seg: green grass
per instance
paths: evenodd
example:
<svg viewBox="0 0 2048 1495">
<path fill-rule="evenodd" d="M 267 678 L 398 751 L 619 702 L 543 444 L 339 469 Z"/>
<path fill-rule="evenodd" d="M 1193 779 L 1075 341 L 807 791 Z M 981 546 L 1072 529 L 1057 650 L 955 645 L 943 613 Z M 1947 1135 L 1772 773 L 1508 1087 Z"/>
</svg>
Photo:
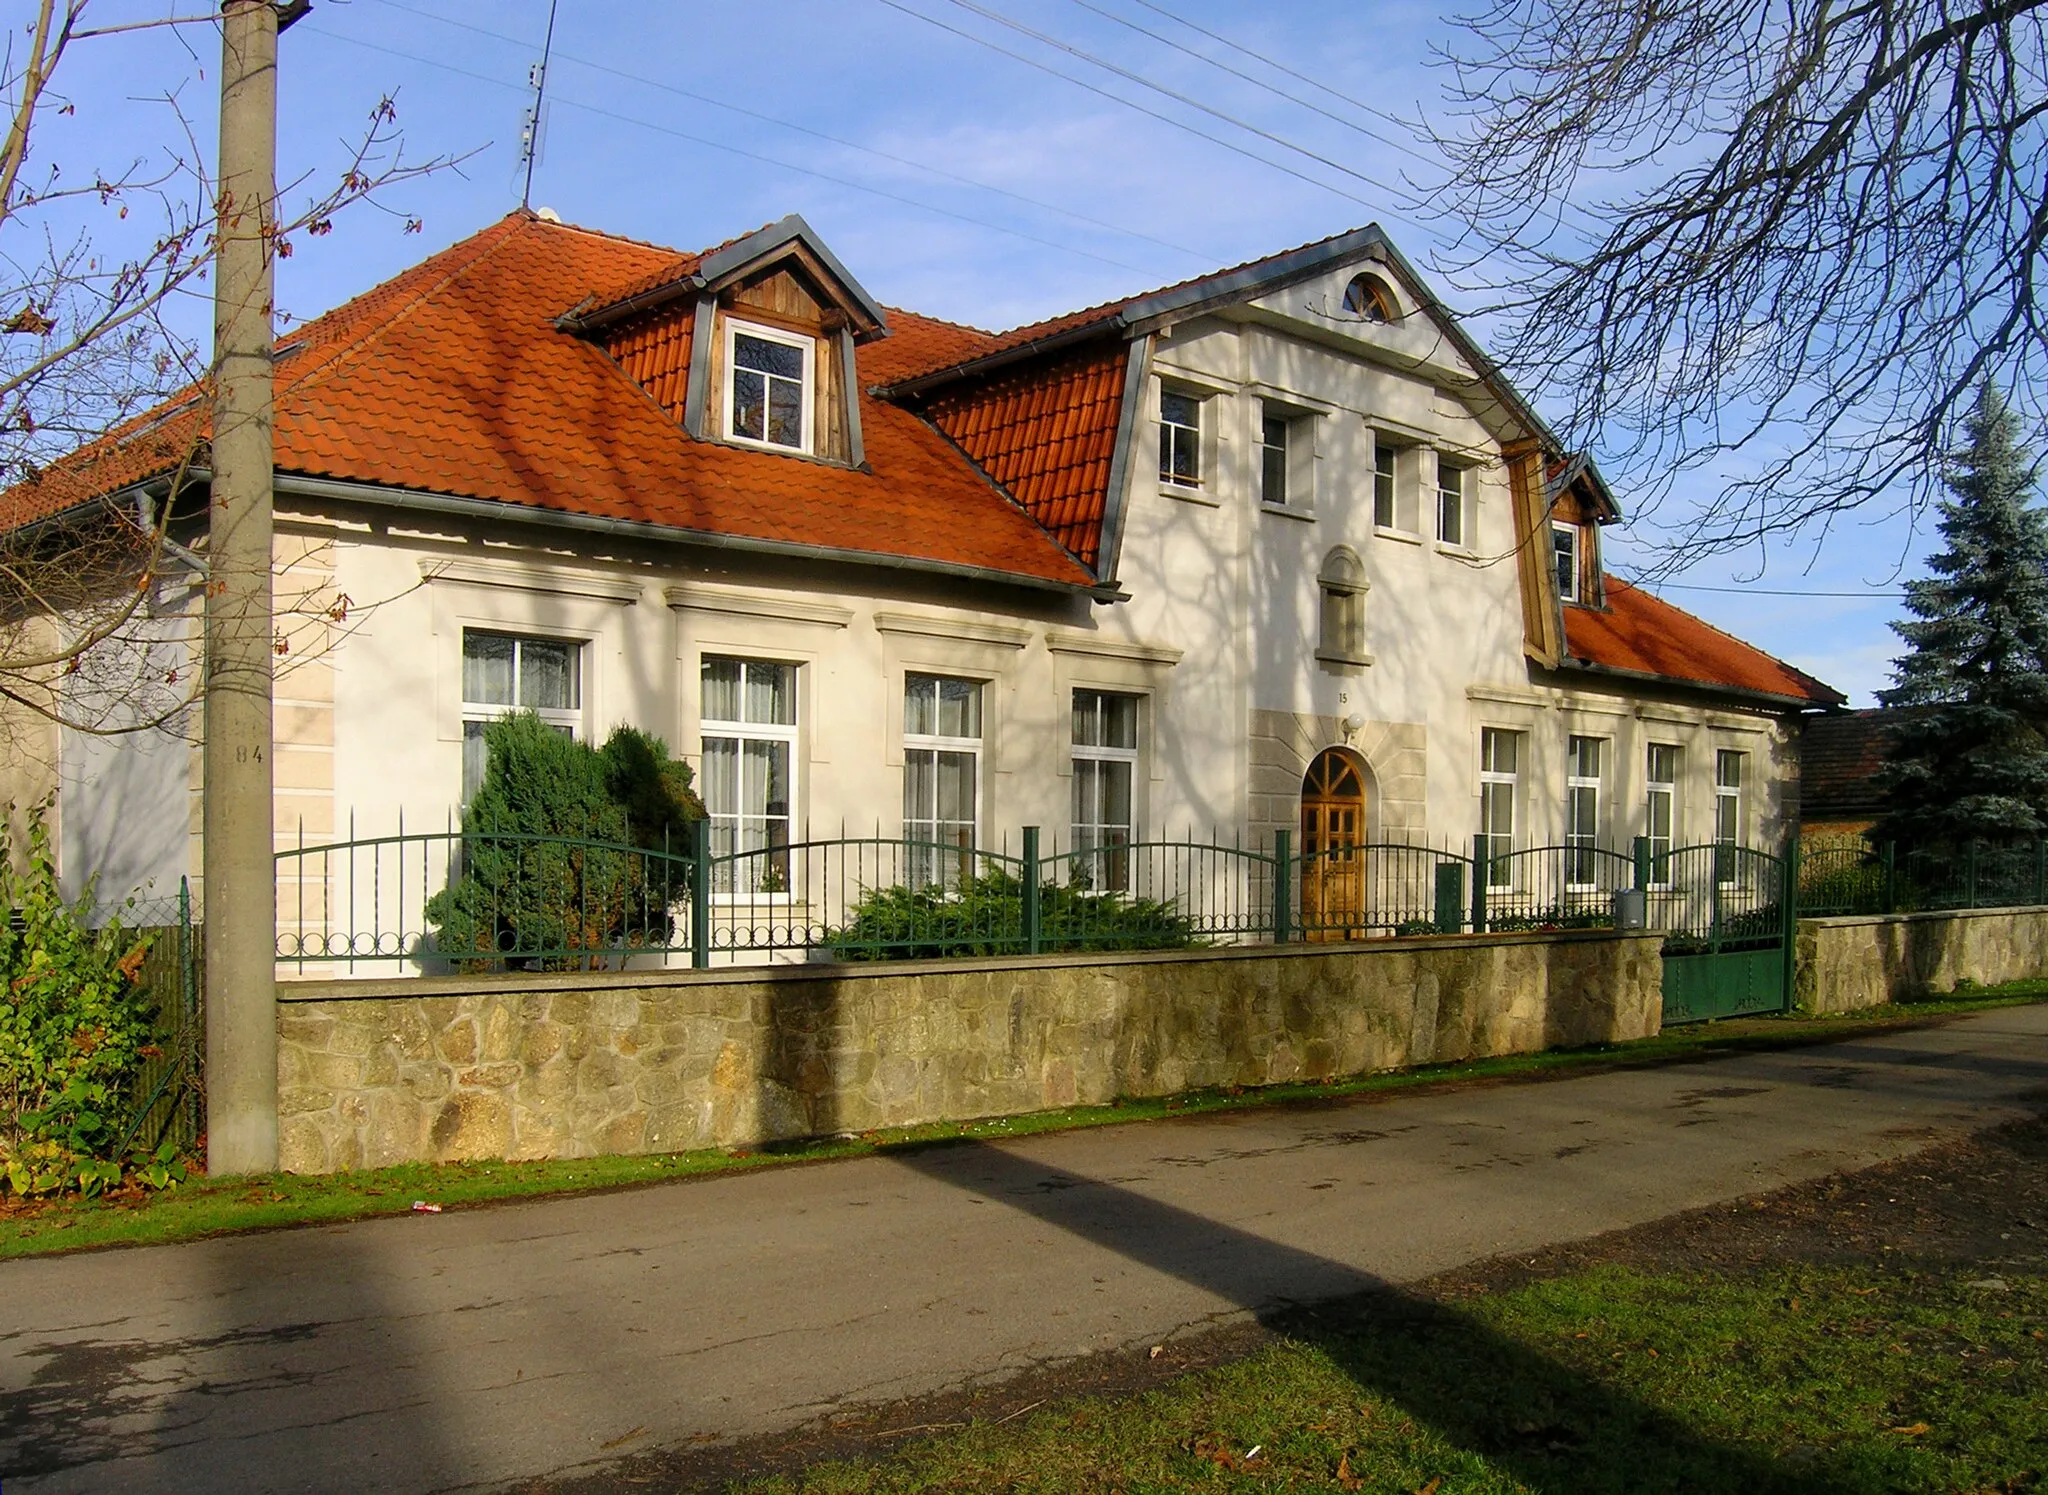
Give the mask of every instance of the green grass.
<svg viewBox="0 0 2048 1495">
<path fill-rule="evenodd" d="M 941 1123 L 761 1149 L 514 1163 L 421 1164 L 318 1176 L 277 1175 L 217 1180 L 198 1178 L 159 1194 L 86 1202 L 63 1200 L 25 1209 L 0 1196 L 0 1259 L 78 1249 L 167 1243 L 229 1232 L 334 1222 L 407 1212 L 416 1199 L 453 1207 L 640 1185 L 755 1167 L 826 1161 L 957 1139 L 996 1139 L 1253 1107 L 1310 1103 L 1428 1086 L 1508 1082 L 1608 1068 L 1641 1066 L 1834 1040 L 1966 1012 L 2048 999 L 2048 978 L 1941 1000 L 1829 1017 L 1768 1017 L 1686 1026 L 1637 1042 L 1431 1066 L 1330 1082 L 1200 1091 L 965 1123 Z"/>
<path fill-rule="evenodd" d="M 2004 1273 L 2005 1291 L 1967 1286 L 1983 1269 L 1924 1274 L 1801 1266 L 1734 1278 L 1600 1268 L 1451 1306 L 1394 1299 L 1330 1329 L 1301 1333 L 1248 1359 L 1133 1398 L 1074 1398 L 1012 1420 L 938 1434 L 879 1461 L 834 1463 L 736 1487 L 750 1495 L 900 1495 L 945 1492 L 1361 1491 L 1477 1495 L 1619 1492 L 1926 1492 L 2031 1490 L 2048 1465 L 2048 1279 Z"/>
</svg>

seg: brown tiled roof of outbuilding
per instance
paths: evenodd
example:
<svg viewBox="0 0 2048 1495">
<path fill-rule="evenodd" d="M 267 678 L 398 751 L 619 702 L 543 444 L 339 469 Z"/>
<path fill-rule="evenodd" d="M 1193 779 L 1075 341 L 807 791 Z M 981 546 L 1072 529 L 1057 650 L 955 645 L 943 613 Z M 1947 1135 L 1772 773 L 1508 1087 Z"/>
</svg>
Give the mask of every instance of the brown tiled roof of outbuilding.
<svg viewBox="0 0 2048 1495">
<path fill-rule="evenodd" d="M 1804 723 L 1800 754 L 1800 786 L 1801 818 L 1807 822 L 1874 819 L 1883 811 L 1883 797 L 1873 783 L 1886 758 L 1886 734 L 1900 713 L 1886 709 L 1870 709 L 1813 716 Z"/>
</svg>

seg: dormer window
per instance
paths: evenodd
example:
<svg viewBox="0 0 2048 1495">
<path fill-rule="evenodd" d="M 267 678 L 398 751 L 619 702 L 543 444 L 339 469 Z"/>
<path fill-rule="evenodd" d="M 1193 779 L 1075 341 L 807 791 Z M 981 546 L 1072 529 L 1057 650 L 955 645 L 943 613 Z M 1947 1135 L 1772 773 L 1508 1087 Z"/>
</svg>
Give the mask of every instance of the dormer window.
<svg viewBox="0 0 2048 1495">
<path fill-rule="evenodd" d="M 1559 595 L 1563 601 L 1580 601 L 1580 567 L 1579 550 L 1580 528 L 1575 523 L 1554 522 L 1552 528 L 1553 546 Z"/>
<path fill-rule="evenodd" d="M 1373 276 L 1359 275 L 1350 282 L 1345 292 L 1344 307 L 1346 312 L 1369 322 L 1388 323 L 1396 320 L 1398 313 L 1393 299 L 1386 286 Z"/>
<path fill-rule="evenodd" d="M 727 323 L 728 393 L 726 434 L 730 439 L 798 452 L 812 451 L 812 391 L 814 375 L 815 340 L 769 328 L 735 321 Z"/>
</svg>

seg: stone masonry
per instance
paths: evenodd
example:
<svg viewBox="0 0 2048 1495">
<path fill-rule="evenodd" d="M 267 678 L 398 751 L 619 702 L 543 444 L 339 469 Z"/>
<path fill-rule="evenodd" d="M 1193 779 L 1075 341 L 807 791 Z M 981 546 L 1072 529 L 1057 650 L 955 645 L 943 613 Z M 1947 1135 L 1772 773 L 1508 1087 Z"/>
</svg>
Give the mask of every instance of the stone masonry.
<svg viewBox="0 0 2048 1495">
<path fill-rule="evenodd" d="M 426 1160 L 560 1157 L 678 1151 L 1040 1110 L 1201 1087 L 1326 1079 L 1407 1065 L 1648 1036 L 1660 1027 L 1660 937 L 1578 932 L 1385 940 L 1360 945 L 714 971 L 283 983 L 280 988 L 280 1103 L 284 1167 L 307 1173 Z"/>
<path fill-rule="evenodd" d="M 1987 910 L 1802 919 L 1797 932 L 1795 999 L 1799 1006 L 1819 1012 L 1847 1011 L 1954 989 L 1961 982 L 1989 985 L 2036 977 L 2048 970 L 2048 908 L 2022 907 Z"/>
</svg>

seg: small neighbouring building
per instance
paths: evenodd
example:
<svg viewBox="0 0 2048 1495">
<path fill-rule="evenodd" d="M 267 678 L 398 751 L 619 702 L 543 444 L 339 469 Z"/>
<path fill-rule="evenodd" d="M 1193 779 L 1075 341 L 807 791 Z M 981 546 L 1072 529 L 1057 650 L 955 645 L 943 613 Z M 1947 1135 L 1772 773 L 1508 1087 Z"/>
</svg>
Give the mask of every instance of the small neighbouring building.
<svg viewBox="0 0 2048 1495">
<path fill-rule="evenodd" d="M 524 707 L 580 738 L 625 721 L 661 734 L 695 765 L 719 849 L 763 851 L 753 893 L 777 876 L 776 849 L 847 828 L 972 847 L 1000 843 L 1026 824 L 1092 858 L 1098 885 L 1116 886 L 1118 845 L 1183 829 L 1325 852 L 1368 841 L 1486 848 L 1774 845 L 1790 824 L 1801 717 L 1843 701 L 1833 689 L 1604 571 L 1601 535 L 1622 513 L 1595 468 L 1559 446 L 1380 229 L 1369 226 L 1163 289 L 997 334 L 879 305 L 807 223 L 791 217 L 706 251 L 678 252 L 519 211 L 284 338 L 277 349 L 277 538 L 287 649 L 277 683 L 276 812 L 281 847 L 448 824 L 480 772 L 483 723 Z M 196 776 L 186 741 L 157 733 L 101 740 L 50 734 L 66 867 L 126 887 L 196 872 Z M 151 501 L 207 433 L 195 398 L 151 414 L 95 455 L 100 487 Z M 6 496 L 5 523 L 48 517 L 81 497 L 61 473 Z M 1363 886 L 1332 877 L 1302 892 L 1340 929 Z M 171 620 L 198 609 L 197 584 L 174 574 L 153 602 Z M 204 507 L 187 492 L 173 533 L 201 548 Z M 280 889 L 284 927 L 305 916 L 306 889 Z"/>
</svg>

